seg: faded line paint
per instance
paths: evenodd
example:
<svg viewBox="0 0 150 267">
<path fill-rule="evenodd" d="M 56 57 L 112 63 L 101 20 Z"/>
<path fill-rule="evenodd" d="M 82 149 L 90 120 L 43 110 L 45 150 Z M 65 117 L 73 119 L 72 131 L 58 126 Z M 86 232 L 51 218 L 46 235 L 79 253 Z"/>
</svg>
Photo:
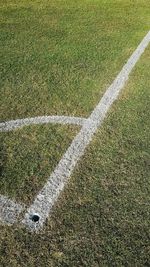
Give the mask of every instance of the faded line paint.
<svg viewBox="0 0 150 267">
<path fill-rule="evenodd" d="M 130 73 L 144 51 L 148 45 L 150 41 L 150 31 L 149 31 L 122 69 L 113 82 L 107 90 L 101 100 L 96 107 L 90 116 L 85 122 L 81 130 L 74 139 L 70 146 L 62 158 L 54 171 L 49 178 L 47 182 L 43 188 L 37 196 L 25 215 L 23 222 L 30 230 L 34 230 L 35 226 L 30 217 L 35 213 L 40 216 L 40 220 L 36 228 L 36 231 L 43 227 L 43 224 L 51 211 L 53 206 L 57 200 L 66 183 L 68 182 L 69 178 L 75 167 L 77 163 L 83 154 L 87 146 L 92 139 L 93 136 L 97 130 L 101 125 L 108 111 L 115 100 L 117 99 L 118 95 L 124 87 L 125 83 L 128 79 Z"/>
<path fill-rule="evenodd" d="M 5 196 L 1 195 L 0 196 L 0 221 L 3 223 L 10 225 L 16 222 L 17 222 L 17 220 L 19 216 L 19 214 L 23 211 L 25 206 L 17 203 L 11 200 Z"/>
<path fill-rule="evenodd" d="M 52 123 L 57 124 L 69 124 L 78 125 L 82 126 L 86 120 L 85 118 L 64 116 L 37 116 L 39 117 L 21 119 L 14 120 L 3 122 L 0 123 L 0 132 L 12 131 L 13 130 L 20 127 L 32 125 Z"/>
</svg>

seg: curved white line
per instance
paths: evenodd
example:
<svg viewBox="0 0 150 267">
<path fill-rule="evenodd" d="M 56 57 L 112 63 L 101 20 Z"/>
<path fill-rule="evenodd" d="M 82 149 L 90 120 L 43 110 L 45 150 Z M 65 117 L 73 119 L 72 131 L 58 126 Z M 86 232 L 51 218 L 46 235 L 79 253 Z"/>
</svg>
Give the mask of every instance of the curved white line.
<svg viewBox="0 0 150 267">
<path fill-rule="evenodd" d="M 57 124 L 55 123 L 65 124 L 69 124 L 78 125 L 82 126 L 86 120 L 85 118 L 64 116 L 37 116 L 39 117 L 21 119 L 13 120 L 0 123 L 0 132 L 4 132 L 13 130 L 17 128 L 23 127 L 24 126 L 28 126 L 34 124 L 43 124 L 52 123 Z"/>
<path fill-rule="evenodd" d="M 17 203 L 11 200 L 5 196 L 1 195 L 0 196 L 0 220 L 2 223 L 6 223 L 6 224 L 10 225 L 16 222 L 18 217 L 19 217 L 19 214 L 24 210 L 25 206 Z"/>
</svg>

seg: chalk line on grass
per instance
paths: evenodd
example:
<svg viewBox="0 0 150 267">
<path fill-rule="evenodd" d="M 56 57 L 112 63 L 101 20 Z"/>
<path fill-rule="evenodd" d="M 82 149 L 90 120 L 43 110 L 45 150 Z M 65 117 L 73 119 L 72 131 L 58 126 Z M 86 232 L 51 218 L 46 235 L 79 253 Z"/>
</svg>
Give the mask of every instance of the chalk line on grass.
<svg viewBox="0 0 150 267">
<path fill-rule="evenodd" d="M 19 204 L 11 200 L 5 196 L 1 195 L 0 196 L 0 221 L 3 223 L 10 225 L 16 222 L 19 215 L 24 209 L 24 205 Z"/>
<path fill-rule="evenodd" d="M 40 219 L 36 227 L 36 230 L 38 230 L 42 227 L 52 208 L 55 203 L 73 171 L 76 164 L 84 153 L 85 150 L 90 141 L 91 141 L 94 134 L 102 123 L 108 111 L 115 100 L 117 99 L 118 95 L 123 88 L 125 83 L 128 79 L 130 73 L 144 51 L 148 45 L 150 41 L 150 31 L 149 31 L 138 46 L 122 69 L 108 89 L 106 91 L 104 95 L 96 107 L 93 111 L 90 116 L 84 123 L 80 131 L 74 139 L 52 174 L 43 188 L 39 193 L 35 199 L 33 203 L 28 209 L 23 220 L 23 224 L 31 230 L 35 229 L 35 223 L 30 219 L 34 214 L 38 214 Z"/>
<path fill-rule="evenodd" d="M 84 118 L 68 116 L 37 116 L 39 117 L 21 119 L 14 120 L 3 122 L 0 123 L 0 132 L 4 132 L 13 130 L 17 128 L 19 128 L 25 126 L 41 124 L 53 123 L 55 124 L 59 123 L 60 124 L 69 124 L 78 125 L 82 126 L 86 119 Z"/>
</svg>

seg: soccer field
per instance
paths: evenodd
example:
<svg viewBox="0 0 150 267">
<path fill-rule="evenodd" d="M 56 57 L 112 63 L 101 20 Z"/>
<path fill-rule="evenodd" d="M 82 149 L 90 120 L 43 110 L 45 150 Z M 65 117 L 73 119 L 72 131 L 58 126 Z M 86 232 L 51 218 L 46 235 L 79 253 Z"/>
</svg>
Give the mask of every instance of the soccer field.
<svg viewBox="0 0 150 267">
<path fill-rule="evenodd" d="M 86 140 L 91 128 L 93 132 L 89 140 L 78 142 L 78 134 L 84 132 L 94 111 L 105 93 L 125 64 L 129 68 L 128 60 L 132 54 L 149 31 L 150 19 L 149 11 L 150 5 L 147 1 L 106 1 L 102 0 L 68 1 L 22 1 L 18 2 L 14 1 L 2 1 L 1 8 L 1 28 L 2 62 L 0 119 L 1 157 L 1 171 L 0 190 L 2 205 L 6 202 L 0 214 L 1 226 L 0 254 L 2 266 L 93 266 L 148 266 L 150 260 L 149 247 L 149 215 L 150 211 L 148 205 L 150 193 L 149 172 L 149 137 L 150 125 L 149 121 L 150 111 L 149 105 L 150 87 L 149 75 L 150 67 L 150 49 L 147 38 L 140 57 L 137 52 L 137 60 L 131 74 L 125 78 L 126 84 L 122 83 L 123 90 L 111 108 L 107 102 L 109 110 L 107 116 L 99 129 L 98 119 L 87 130 Z M 60 169 L 63 174 L 65 187 L 63 191 L 59 190 L 52 206 L 54 192 L 49 196 L 49 184 L 53 183 L 53 177 L 58 175 L 57 184 L 61 176 Z M 42 224 L 38 223 L 31 227 L 24 217 L 25 211 L 29 217 L 31 211 L 36 212 L 35 206 L 43 218 Z M 71 152 L 66 152 L 74 143 L 79 154 L 78 158 Z M 39 193 L 49 177 L 49 181 L 44 190 Z M 10 209 L 15 210 L 16 214 L 11 214 Z M 28 231 L 39 227 L 38 231 Z M 8 212 L 13 217 L 9 220 Z M 76 163 L 68 165 L 71 160 Z M 86 143 L 82 153 L 82 145 Z"/>
</svg>

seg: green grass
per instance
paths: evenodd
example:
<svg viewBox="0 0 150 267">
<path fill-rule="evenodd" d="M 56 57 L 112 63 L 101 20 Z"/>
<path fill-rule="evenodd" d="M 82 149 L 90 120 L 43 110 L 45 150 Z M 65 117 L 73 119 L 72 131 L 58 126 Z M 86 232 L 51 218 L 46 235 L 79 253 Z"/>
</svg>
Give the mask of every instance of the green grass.
<svg viewBox="0 0 150 267">
<path fill-rule="evenodd" d="M 70 182 L 61 196 L 52 214 L 43 230 L 38 234 L 31 234 L 23 228 L 18 229 L 17 224 L 12 227 L 1 226 L 1 266 L 22 267 L 44 266 L 55 267 L 73 267 L 86 266 L 90 267 L 109 266 L 130 266 L 134 266 L 138 267 L 149 266 L 150 258 L 149 242 L 150 238 L 149 231 L 150 222 L 149 213 L 150 188 L 149 173 L 149 138 L 148 134 L 150 126 L 149 119 L 150 112 L 149 99 L 149 69 L 150 49 L 147 49 L 134 70 L 127 85 L 119 100 L 115 103 L 103 125 L 86 151 L 84 156 L 76 168 Z"/>
<path fill-rule="evenodd" d="M 134 70 L 119 100 L 113 106 L 101 129 L 97 133 L 75 171 L 56 205 L 43 230 L 38 234 L 29 233 L 25 228 L 16 224 L 11 227 L 0 225 L 0 267 L 46 267 L 73 267 L 134 266 L 138 267 L 149 266 L 150 258 L 149 241 L 150 213 L 148 204 L 150 194 L 149 169 L 149 119 L 150 115 L 149 100 L 149 71 L 150 49 L 147 49 Z M 50 115 L 54 114 L 63 115 L 88 116 L 98 102 L 103 93 L 147 32 L 150 24 L 150 3 L 146 0 L 79 0 L 40 0 L 1 0 L 0 36 L 1 40 L 2 52 L 0 121 L 40 115 Z M 2 156 L 1 167 L 0 193 L 28 204 L 32 202 L 34 196 L 40 189 L 79 129 L 78 127 L 54 125 L 25 127 L 8 133 L 1 133 L 1 152 Z"/>
<path fill-rule="evenodd" d="M 1 87 L 0 120 L 6 120 L 41 115 L 62 114 L 66 115 L 87 116 L 92 111 L 102 94 L 114 78 L 137 45 L 149 29 L 150 20 L 149 13 L 150 6 L 149 1 L 145 0 L 140 1 L 136 0 L 117 1 L 113 0 L 60 0 L 44 0 L 41 2 L 37 0 L 6 1 L 2 0 L 0 11 L 1 15 L 0 26 L 1 31 L 0 34 L 2 51 L 1 64 L 2 64 L 1 75 Z"/>
<path fill-rule="evenodd" d="M 10 132 L 4 133 L 0 133 L 1 155 L 0 166 L 1 164 L 0 194 L 9 196 L 18 201 L 22 201 L 28 204 L 32 202 L 35 196 L 45 183 L 66 150 L 70 144 L 75 135 L 79 131 L 79 127 L 54 125 L 48 124 L 50 125 L 35 126 L 31 126 L 25 127 L 21 129 Z"/>
<path fill-rule="evenodd" d="M 55 210 L 53 215 L 53 219 L 49 221 L 49 228 L 45 228 L 46 233 L 52 227 L 51 233 L 57 240 L 57 252 L 62 252 L 62 256 L 56 255 L 54 266 L 137 266 L 141 267 L 145 266 L 149 266 L 150 258 L 149 242 L 150 238 L 150 209 L 149 205 L 150 199 L 150 182 L 149 178 L 150 168 L 150 146 L 149 137 L 150 123 L 149 119 L 150 115 L 149 73 L 150 47 L 145 53 L 131 77 L 120 99 L 113 107 L 101 130 L 100 129 L 84 156 L 71 180 Z"/>
</svg>

